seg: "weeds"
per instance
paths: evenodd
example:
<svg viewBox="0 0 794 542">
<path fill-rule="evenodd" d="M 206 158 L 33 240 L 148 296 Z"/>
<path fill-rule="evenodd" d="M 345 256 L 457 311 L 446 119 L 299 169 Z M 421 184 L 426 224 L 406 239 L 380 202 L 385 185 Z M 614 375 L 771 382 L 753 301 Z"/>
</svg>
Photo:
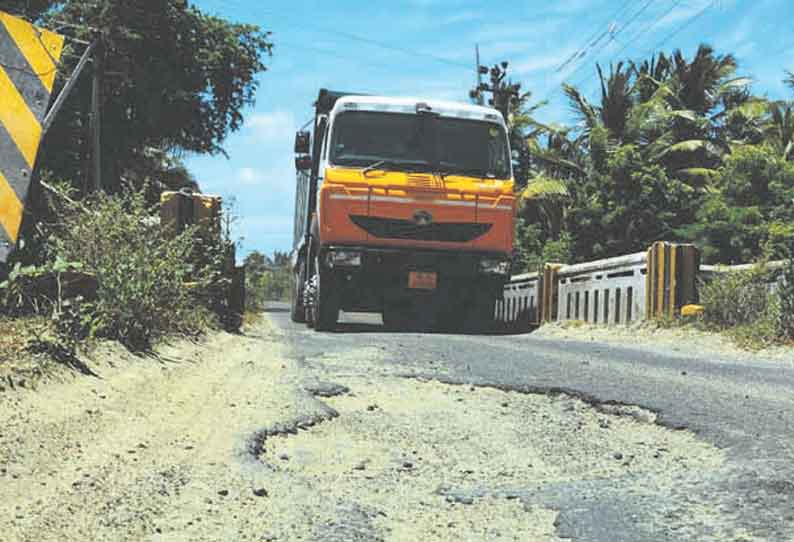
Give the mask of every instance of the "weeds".
<svg viewBox="0 0 794 542">
<path fill-rule="evenodd" d="M 770 285 L 774 283 L 774 276 L 762 262 L 748 271 L 722 272 L 701 284 L 700 291 L 700 299 L 705 308 L 703 322 L 707 328 L 725 331 L 742 347 L 756 349 L 773 345 L 781 341 L 780 326 L 782 319 L 782 308 L 781 297 L 773 293 Z"/>
<path fill-rule="evenodd" d="M 784 266 L 781 279 L 778 285 L 777 291 L 777 295 L 779 299 L 779 309 L 780 315 L 778 329 L 779 336 L 789 342 L 794 342 L 794 240 L 787 245 L 787 254 L 788 258 Z"/>
<path fill-rule="evenodd" d="M 51 326 L 58 339 L 58 347 L 73 353 L 78 342 L 90 336 L 117 340 L 131 349 L 148 349 L 158 339 L 169 334 L 197 335 L 209 327 L 216 325 L 227 316 L 228 268 L 228 244 L 218 236 L 219 224 L 192 226 L 179 233 L 163 231 L 157 218 L 157 208 L 148 204 L 143 190 L 129 190 L 117 195 L 98 194 L 79 203 L 66 196 L 58 202 L 59 223 L 48 225 L 47 240 L 41 251 L 45 263 L 37 266 L 14 265 L 6 280 L 0 283 L 0 313 L 12 316 L 35 314 L 51 316 Z M 61 274 L 75 269 L 93 278 L 95 286 L 89 295 L 78 295 L 65 300 L 61 294 Z M 51 282 L 41 279 L 52 276 Z"/>
</svg>

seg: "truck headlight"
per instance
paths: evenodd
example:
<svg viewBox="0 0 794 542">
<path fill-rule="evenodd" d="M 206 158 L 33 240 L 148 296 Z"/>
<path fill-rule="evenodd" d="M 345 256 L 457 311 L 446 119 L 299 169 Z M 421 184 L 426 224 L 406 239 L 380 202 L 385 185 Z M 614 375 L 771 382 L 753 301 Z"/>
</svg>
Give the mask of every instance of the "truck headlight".
<svg viewBox="0 0 794 542">
<path fill-rule="evenodd" d="M 361 265 L 362 259 L 361 252 L 350 250 L 333 250 L 328 253 L 326 260 L 328 267 L 357 267 Z"/>
<path fill-rule="evenodd" d="M 479 261 L 479 268 L 482 273 L 490 274 L 505 275 L 510 274 L 511 264 L 509 260 L 486 258 Z"/>
</svg>

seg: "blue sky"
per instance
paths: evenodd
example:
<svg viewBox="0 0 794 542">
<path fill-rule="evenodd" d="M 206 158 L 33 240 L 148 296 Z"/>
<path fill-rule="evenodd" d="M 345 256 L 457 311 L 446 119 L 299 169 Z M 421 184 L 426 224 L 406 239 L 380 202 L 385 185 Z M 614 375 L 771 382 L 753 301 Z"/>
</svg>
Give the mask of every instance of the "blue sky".
<svg viewBox="0 0 794 542">
<path fill-rule="evenodd" d="M 235 201 L 235 235 L 242 239 L 242 255 L 254 249 L 268 253 L 291 250 L 294 177 L 292 146 L 294 132 L 311 117 L 311 105 L 320 87 L 369 93 L 417 96 L 465 101 L 475 80 L 473 47 L 478 43 L 484 65 L 508 60 L 510 76 L 532 92 L 536 101 L 549 100 L 537 117 L 547 122 L 569 123 L 573 121 L 559 88 L 562 81 L 576 84 L 592 97 L 596 93 L 595 61 L 605 64 L 624 58 L 646 58 L 652 50 L 681 48 L 689 57 L 700 42 L 709 43 L 720 52 L 732 52 L 740 62 L 739 74 L 753 76 L 755 91 L 773 98 L 794 98 L 782 83 L 784 68 L 794 71 L 794 0 L 598 0 L 522 1 L 412 0 L 396 3 L 384 0 L 328 2 L 241 0 L 193 0 L 201 9 L 237 21 L 255 23 L 273 32 L 274 52 L 261 79 L 256 106 L 247 111 L 245 126 L 225 142 L 229 157 L 189 157 L 187 163 L 205 191 Z M 577 57 L 562 70 L 557 68 L 573 55 Z"/>
</svg>

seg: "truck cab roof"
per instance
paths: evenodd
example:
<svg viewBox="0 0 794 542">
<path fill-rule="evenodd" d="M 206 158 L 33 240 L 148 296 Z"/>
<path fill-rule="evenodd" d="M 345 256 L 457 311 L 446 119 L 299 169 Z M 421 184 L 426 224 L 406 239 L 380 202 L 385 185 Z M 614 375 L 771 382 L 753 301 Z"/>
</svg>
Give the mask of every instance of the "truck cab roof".
<svg viewBox="0 0 794 542">
<path fill-rule="evenodd" d="M 364 111 L 401 113 L 416 113 L 419 107 L 429 110 L 442 116 L 486 121 L 496 123 L 504 126 L 505 122 L 500 112 L 493 108 L 465 103 L 414 97 L 403 97 L 375 96 L 362 94 L 338 92 L 322 90 L 318 102 L 318 110 L 323 110 L 333 116 L 343 111 L 355 110 Z"/>
</svg>

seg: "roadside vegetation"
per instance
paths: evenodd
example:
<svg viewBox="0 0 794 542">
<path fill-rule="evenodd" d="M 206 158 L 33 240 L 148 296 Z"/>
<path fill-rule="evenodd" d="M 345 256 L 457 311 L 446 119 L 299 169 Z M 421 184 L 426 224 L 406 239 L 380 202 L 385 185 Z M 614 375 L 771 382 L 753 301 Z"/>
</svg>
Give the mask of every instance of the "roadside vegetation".
<svg viewBox="0 0 794 542">
<path fill-rule="evenodd" d="M 790 100 L 775 100 L 753 93 L 751 76 L 741 72 L 735 57 L 702 44 L 690 58 L 678 50 L 648 58 L 627 60 L 608 67 L 596 66 L 594 76 L 599 85 L 594 100 L 577 87 L 563 86 L 577 121 L 573 126 L 543 124 L 533 117 L 538 107 L 527 92 L 513 106 L 512 124 L 513 140 L 526 144 L 528 157 L 517 170 L 523 204 L 516 245 L 519 268 L 534 270 L 538 264 L 553 257 L 564 263 L 576 263 L 641 251 L 657 240 L 694 242 L 702 251 L 704 263 L 729 265 L 784 258 L 786 244 L 794 238 L 794 76 L 781 70 L 781 77 L 792 92 Z"/>
<path fill-rule="evenodd" d="M 269 33 L 253 25 L 239 24 L 208 13 L 182 0 L 164 0 L 140 9 L 140 3 L 111 0 L 100 3 L 78 0 L 9 0 L 0 8 L 43 26 L 57 28 L 69 38 L 53 93 L 58 94 L 79 60 L 84 44 L 102 38 L 98 54 L 106 72 L 102 81 L 101 182 L 97 183 L 89 166 L 91 76 L 82 75 L 42 144 L 17 250 L 0 273 L 0 366 L 18 359 L 31 349 L 71 357 L 85 340 L 95 338 L 115 340 L 134 350 L 147 350 L 168 335 L 196 336 L 207 330 L 236 324 L 228 309 L 230 240 L 217 223 L 192 226 L 176 233 L 160 225 L 158 204 L 162 191 L 201 187 L 180 160 L 187 154 L 223 155 L 226 138 L 243 125 L 243 112 L 253 104 L 266 57 L 272 48 Z"/>
<path fill-rule="evenodd" d="M 745 271 L 724 271 L 709 279 L 704 281 L 700 288 L 700 298 L 705 310 L 700 322 L 706 329 L 724 332 L 731 336 L 740 346 L 756 349 L 778 344 L 794 344 L 794 318 L 791 313 L 794 308 L 794 258 L 789 258 L 782 270 L 772 270 L 762 262 Z"/>
<path fill-rule="evenodd" d="M 253 311 L 260 311 L 265 308 L 267 301 L 289 301 L 291 292 L 293 276 L 290 266 L 290 259 L 287 253 L 275 251 L 272 259 L 258 251 L 253 251 L 244 260 L 246 271 L 246 297 L 247 309 Z"/>
<path fill-rule="evenodd" d="M 774 100 L 753 92 L 751 76 L 742 72 L 735 57 L 703 44 L 689 58 L 681 50 L 594 68 L 598 88 L 592 98 L 581 88 L 562 86 L 577 121 L 573 125 L 543 124 L 534 115 L 545 104 L 532 102 L 532 93 L 519 91 L 512 106 L 511 137 L 515 147 L 524 147 L 516 174 L 522 204 L 516 230 L 516 269 L 535 271 L 545 262 L 576 263 L 644 251 L 655 241 L 692 242 L 701 250 L 703 263 L 728 265 L 758 263 L 754 271 L 720 274 L 703 283 L 701 291 L 705 312 L 701 324 L 708 329 L 727 332 L 743 346 L 756 347 L 793 340 L 794 330 L 794 270 L 789 262 L 784 280 L 773 294 L 768 287 L 774 280 L 764 262 L 789 258 L 794 240 L 794 73 L 781 71 L 783 82 L 791 91 L 790 99 Z"/>
<path fill-rule="evenodd" d="M 218 327 L 228 320 L 227 293 L 230 283 L 224 270 L 230 241 L 216 234 L 220 229 L 217 225 L 205 224 L 189 227 L 177 234 L 160 225 L 157 207 L 146 202 L 146 190 L 129 189 L 114 196 L 99 193 L 76 202 L 61 187 L 50 198 L 57 221 L 41 225 L 44 241 L 36 245 L 35 264 L 23 265 L 17 260 L 5 281 L 0 282 L 0 313 L 7 318 L 34 317 L 48 318 L 47 326 L 58 346 L 72 351 L 79 341 L 90 337 L 116 340 L 133 349 L 148 349 L 159 339 L 170 334 L 194 336 L 209 328 Z"/>
</svg>

